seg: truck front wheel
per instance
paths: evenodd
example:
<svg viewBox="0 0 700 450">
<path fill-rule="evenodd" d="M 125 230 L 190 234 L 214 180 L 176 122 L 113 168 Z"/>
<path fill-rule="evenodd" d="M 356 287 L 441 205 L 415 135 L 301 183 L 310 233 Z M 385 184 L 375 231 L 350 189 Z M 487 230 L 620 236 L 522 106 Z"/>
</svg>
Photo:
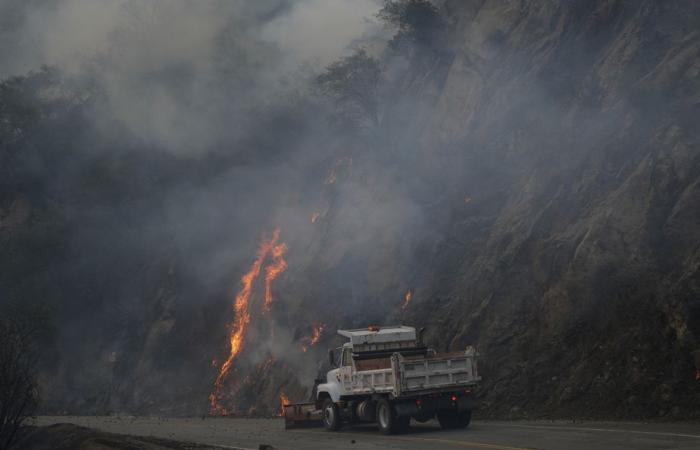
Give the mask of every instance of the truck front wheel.
<svg viewBox="0 0 700 450">
<path fill-rule="evenodd" d="M 443 429 L 448 429 L 465 428 L 469 425 L 471 418 L 471 411 L 467 410 L 469 411 L 455 412 L 441 411 L 437 413 L 437 417 L 440 424 Z"/>
<path fill-rule="evenodd" d="M 330 398 L 326 398 L 324 401 L 322 410 L 323 414 L 323 422 L 326 429 L 330 431 L 336 431 L 340 429 L 341 425 L 339 410 L 337 406 Z"/>
</svg>

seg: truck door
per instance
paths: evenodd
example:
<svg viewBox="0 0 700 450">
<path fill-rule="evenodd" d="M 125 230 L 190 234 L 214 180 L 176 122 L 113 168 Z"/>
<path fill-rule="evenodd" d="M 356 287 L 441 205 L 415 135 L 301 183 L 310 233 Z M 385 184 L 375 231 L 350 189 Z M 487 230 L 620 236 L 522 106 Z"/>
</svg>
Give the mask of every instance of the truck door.
<svg viewBox="0 0 700 450">
<path fill-rule="evenodd" d="M 352 378 L 353 368 L 352 353 L 352 349 L 346 346 L 343 350 L 341 358 L 341 365 L 339 369 L 339 373 L 342 390 L 342 394 L 350 394 L 352 390 Z"/>
</svg>

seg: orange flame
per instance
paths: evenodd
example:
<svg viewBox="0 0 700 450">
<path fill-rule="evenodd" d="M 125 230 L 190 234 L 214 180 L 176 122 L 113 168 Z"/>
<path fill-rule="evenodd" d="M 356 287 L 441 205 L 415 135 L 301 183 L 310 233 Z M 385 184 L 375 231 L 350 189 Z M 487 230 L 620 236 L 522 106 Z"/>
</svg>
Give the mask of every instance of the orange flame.
<svg viewBox="0 0 700 450">
<path fill-rule="evenodd" d="M 408 307 L 411 302 L 413 296 L 413 292 L 410 288 L 405 294 L 404 298 L 404 302 L 402 303 L 401 310 L 404 311 Z"/>
<path fill-rule="evenodd" d="M 314 346 L 320 341 L 322 333 L 325 327 L 325 325 L 321 323 L 314 323 L 312 332 L 311 336 L 308 336 L 301 338 L 301 342 L 304 342 L 301 345 L 302 352 L 306 353 L 310 346 Z"/>
<path fill-rule="evenodd" d="M 310 346 L 311 345 L 316 345 L 319 341 L 324 328 L 324 324 L 319 324 L 314 326 L 313 333 L 309 341 Z"/>
<path fill-rule="evenodd" d="M 281 392 L 279 396 L 280 400 L 281 407 L 280 408 L 280 416 L 284 416 L 284 406 L 289 405 L 290 403 L 289 399 L 285 393 Z"/>
<path fill-rule="evenodd" d="M 249 270 L 241 279 L 242 287 L 236 296 L 234 304 L 235 317 L 231 327 L 229 338 L 230 350 L 226 361 L 222 364 L 218 375 L 214 384 L 215 388 L 209 397 L 212 415 L 226 415 L 230 412 L 221 405 L 221 395 L 224 387 L 224 383 L 230 372 L 233 362 L 242 350 L 248 326 L 251 320 L 250 303 L 254 283 L 260 275 L 267 255 L 272 254 L 273 261 L 272 266 L 267 268 L 265 279 L 266 294 L 265 299 L 265 308 L 271 306 L 272 299 L 271 288 L 271 283 L 280 273 L 286 269 L 287 264 L 283 257 L 287 249 L 286 244 L 278 243 L 280 232 L 278 227 L 270 239 L 263 239 L 258 248 L 255 260 Z"/>
<path fill-rule="evenodd" d="M 263 310 L 267 313 L 270 313 L 273 301 L 272 288 L 271 290 L 272 283 L 281 273 L 285 271 L 288 266 L 288 264 L 284 258 L 284 256 L 287 250 L 287 245 L 284 243 L 277 244 L 276 242 L 279 237 L 279 229 L 277 229 L 273 238 L 273 245 L 271 251 L 273 260 L 271 265 L 266 268 L 265 283 L 265 301 Z"/>
<path fill-rule="evenodd" d="M 314 212 L 311 217 L 311 223 L 313 224 L 317 222 L 320 217 L 320 213 L 318 212 Z"/>
</svg>

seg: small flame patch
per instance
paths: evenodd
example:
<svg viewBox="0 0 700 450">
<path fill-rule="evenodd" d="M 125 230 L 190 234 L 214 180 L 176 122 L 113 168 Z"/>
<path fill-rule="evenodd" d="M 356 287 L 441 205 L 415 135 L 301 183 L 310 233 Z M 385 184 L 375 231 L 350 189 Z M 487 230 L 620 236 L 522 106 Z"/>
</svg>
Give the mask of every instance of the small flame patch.
<svg viewBox="0 0 700 450">
<path fill-rule="evenodd" d="M 401 310 L 404 312 L 411 302 L 412 301 L 413 293 L 412 289 L 408 289 L 404 296 L 404 300 L 401 306 Z"/>
</svg>

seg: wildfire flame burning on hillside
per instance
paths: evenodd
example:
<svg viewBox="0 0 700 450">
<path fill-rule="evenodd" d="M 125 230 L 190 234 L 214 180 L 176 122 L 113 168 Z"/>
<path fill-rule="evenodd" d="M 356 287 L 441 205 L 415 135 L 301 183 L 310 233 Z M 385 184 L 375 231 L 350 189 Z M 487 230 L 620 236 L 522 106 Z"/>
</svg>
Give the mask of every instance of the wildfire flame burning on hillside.
<svg viewBox="0 0 700 450">
<path fill-rule="evenodd" d="M 281 273 L 285 271 L 288 265 L 284 257 L 287 250 L 287 245 L 284 243 L 274 243 L 270 251 L 272 256 L 272 264 L 266 267 L 265 284 L 265 295 L 264 312 L 270 313 L 273 301 L 272 288 L 272 283 Z M 275 236 L 274 234 L 275 242 L 279 237 L 279 229 L 277 229 Z"/>
<path fill-rule="evenodd" d="M 234 361 L 243 349 L 248 326 L 251 320 L 250 302 L 255 282 L 259 277 L 266 261 L 270 256 L 272 260 L 265 270 L 265 296 L 263 308 L 263 312 L 269 312 L 273 301 L 271 287 L 272 283 L 287 267 L 287 263 L 284 258 L 287 248 L 285 243 L 279 242 L 280 232 L 278 227 L 269 239 L 263 239 L 259 245 L 255 259 L 249 270 L 241 279 L 242 286 L 235 298 L 234 305 L 234 319 L 230 326 L 229 343 L 229 354 L 226 360 L 221 366 L 219 373 L 214 384 L 214 390 L 209 396 L 212 415 L 226 415 L 230 413 L 221 403 L 221 396 L 225 386 L 225 382 L 230 373 Z"/>
<path fill-rule="evenodd" d="M 302 341 L 308 342 L 308 346 L 302 343 L 302 350 L 305 354 L 308 350 L 308 347 L 316 345 L 320 340 L 323 331 L 325 326 L 324 324 L 314 324 L 313 327 L 312 335 L 307 337 L 302 338 Z"/>
<path fill-rule="evenodd" d="M 284 406 L 290 404 L 290 400 L 284 392 L 281 392 L 279 398 L 280 396 L 280 416 L 284 416 Z"/>
<path fill-rule="evenodd" d="M 404 300 L 401 306 L 401 310 L 404 311 L 408 307 L 411 302 L 413 295 L 413 293 L 411 289 L 410 289 L 405 293 Z"/>
<path fill-rule="evenodd" d="M 317 344 L 319 341 L 324 328 L 324 324 L 319 324 L 314 326 L 313 333 L 309 342 L 312 346 Z"/>
</svg>

